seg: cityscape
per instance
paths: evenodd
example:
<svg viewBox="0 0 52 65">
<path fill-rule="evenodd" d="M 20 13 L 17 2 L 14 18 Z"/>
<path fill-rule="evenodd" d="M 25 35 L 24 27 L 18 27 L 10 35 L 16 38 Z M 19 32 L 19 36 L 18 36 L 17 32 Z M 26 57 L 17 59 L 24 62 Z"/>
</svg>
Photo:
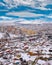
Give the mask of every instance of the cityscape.
<svg viewBox="0 0 52 65">
<path fill-rule="evenodd" d="M 52 24 L 48 23 L 43 23 L 45 24 L 28 24 L 30 25 L 22 24 L 8 25 L 0 25 L 0 65 L 20 65 L 21 62 L 20 61 L 21 57 L 24 61 L 23 64 L 24 62 L 29 64 L 26 65 L 52 65 Z"/>
</svg>

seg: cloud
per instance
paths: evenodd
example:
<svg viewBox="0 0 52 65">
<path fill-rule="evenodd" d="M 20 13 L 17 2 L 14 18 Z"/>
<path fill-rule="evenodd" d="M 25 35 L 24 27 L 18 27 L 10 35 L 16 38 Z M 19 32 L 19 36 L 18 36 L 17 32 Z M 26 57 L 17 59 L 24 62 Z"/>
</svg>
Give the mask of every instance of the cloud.
<svg viewBox="0 0 52 65">
<path fill-rule="evenodd" d="M 14 16 L 15 17 L 16 16 L 20 18 L 24 18 L 28 19 L 32 18 L 33 19 L 41 19 L 41 18 L 45 19 L 52 18 L 52 15 L 48 14 L 50 15 L 40 14 L 38 14 L 27 11 L 22 11 L 24 12 L 10 12 L 5 15 L 8 16 Z"/>
<path fill-rule="evenodd" d="M 28 21 L 30 20 L 24 20 L 26 19 L 20 20 L 20 18 L 18 23 L 21 24 L 40 24 L 47 23 L 42 19 L 41 21 L 40 19 L 32 20 Z"/>
<path fill-rule="evenodd" d="M 3 6 L 1 5 L 5 6 L 5 4 L 1 2 L 0 1 L 0 6 Z"/>
<path fill-rule="evenodd" d="M 14 22 L 14 20 L 9 20 L 11 21 L 7 20 L 0 20 L 0 25 L 15 25 Z"/>
<path fill-rule="evenodd" d="M 33 17 L 44 16 L 43 14 L 39 14 L 33 13 L 26 11 L 22 11 L 24 12 L 10 12 L 5 15 L 10 15 L 22 17 Z"/>
<path fill-rule="evenodd" d="M 46 5 L 51 4 L 52 4 L 52 0 L 4 0 L 4 1 L 7 5 L 10 9 L 11 8 L 16 7 L 20 5 L 24 5 L 36 8 L 40 7 L 38 8 L 42 9 L 46 9 L 45 10 L 49 8 L 45 8 Z"/>
<path fill-rule="evenodd" d="M 0 16 L 0 19 L 7 20 L 12 20 L 12 18 L 4 16 Z"/>
<path fill-rule="evenodd" d="M 52 10 L 52 9 L 43 7 L 37 7 L 37 9 L 44 10 Z"/>
<path fill-rule="evenodd" d="M 22 0 L 4 0 L 4 1 L 9 9 L 10 8 L 16 7 L 20 5 L 28 5 L 28 6 L 34 3 L 31 3 L 34 1 L 30 0 L 24 0 L 26 1 Z"/>
<path fill-rule="evenodd" d="M 47 17 L 52 19 L 52 15 L 51 15 L 47 16 Z"/>
<path fill-rule="evenodd" d="M 18 18 L 13 19 L 15 18 L 5 17 L 0 17 L 4 19 L 0 20 L 0 23 L 7 24 L 7 25 L 12 24 L 12 25 L 16 23 L 15 22 L 19 23 L 20 24 L 40 24 L 47 23 L 51 20 L 47 21 L 46 19 L 39 19 L 29 20 L 24 18 L 20 18 L 16 19 Z"/>
<path fill-rule="evenodd" d="M 7 21 L 8 19 L 9 21 L 13 21 L 14 20 L 14 21 L 17 21 L 18 19 L 16 19 L 18 17 L 21 19 L 21 23 L 24 23 L 24 24 L 27 23 L 28 25 L 29 23 L 36 24 L 36 23 L 46 22 L 46 20 L 51 19 L 52 17 L 51 13 L 52 13 L 52 9 L 49 7 L 49 8 L 46 7 L 47 5 L 52 4 L 52 0 L 3 0 L 5 2 L 5 4 L 0 2 L 0 5 L 2 5 L 0 6 L 1 7 L 1 6 L 4 6 L 5 7 L 3 10 L 2 8 L 0 9 L 0 12 L 1 14 L 0 14 L 0 19 L 2 19 L 3 21 Z M 28 20 L 28 17 L 30 19 L 32 18 L 32 20 L 30 21 Z M 24 10 L 22 6 L 24 6 Z M 20 8 L 18 8 L 19 6 Z M 22 19 L 24 20 L 22 21 Z M 16 15 L 16 18 L 15 18 Z M 34 17 L 34 20 L 33 20 Z M 2 16 L 2 15 L 4 15 Z M 43 21 L 43 20 L 45 20 Z M 5 6 L 6 6 L 6 7 Z M 21 7 L 20 6 L 21 6 Z M 6 9 L 5 9 L 6 8 Z M 5 12 L 6 12 L 6 13 Z M 13 16 L 14 16 L 14 17 Z M 39 22 L 38 21 L 39 21 Z M 40 21 L 41 21 L 41 22 Z"/>
</svg>

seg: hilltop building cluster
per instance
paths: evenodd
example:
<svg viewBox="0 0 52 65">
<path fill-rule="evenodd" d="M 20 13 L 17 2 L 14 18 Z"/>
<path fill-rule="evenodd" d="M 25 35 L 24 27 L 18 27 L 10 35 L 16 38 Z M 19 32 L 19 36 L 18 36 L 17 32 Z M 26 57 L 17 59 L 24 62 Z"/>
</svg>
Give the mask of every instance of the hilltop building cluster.
<svg viewBox="0 0 52 65">
<path fill-rule="evenodd" d="M 2 27 L 1 25 L 0 30 L 0 65 L 52 65 L 52 33 L 51 33 L 49 29 L 49 31 L 47 30 L 43 30 L 39 31 L 31 30 L 24 28 L 20 27 L 12 26 L 4 26 Z M 25 32 L 24 30 L 25 29 Z"/>
</svg>

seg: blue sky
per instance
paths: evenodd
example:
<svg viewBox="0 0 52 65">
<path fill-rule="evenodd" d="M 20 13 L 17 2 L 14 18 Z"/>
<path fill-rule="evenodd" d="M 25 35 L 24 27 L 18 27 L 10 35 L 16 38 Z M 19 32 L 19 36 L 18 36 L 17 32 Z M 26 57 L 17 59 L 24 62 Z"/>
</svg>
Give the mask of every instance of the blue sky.
<svg viewBox="0 0 52 65">
<path fill-rule="evenodd" d="M 29 22 L 33 23 L 32 22 L 36 23 L 47 22 L 52 22 L 52 0 L 0 0 L 0 21 L 2 22 L 3 20 L 3 22 L 7 21 L 11 22 L 12 21 L 16 22 L 15 21 L 20 22 L 24 23 L 22 21 L 26 22 L 25 23 Z"/>
</svg>

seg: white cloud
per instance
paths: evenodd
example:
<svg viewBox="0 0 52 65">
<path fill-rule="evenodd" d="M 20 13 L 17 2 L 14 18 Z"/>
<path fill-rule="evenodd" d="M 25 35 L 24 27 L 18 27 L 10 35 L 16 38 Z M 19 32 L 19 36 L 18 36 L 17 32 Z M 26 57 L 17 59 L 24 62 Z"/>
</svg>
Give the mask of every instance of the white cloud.
<svg viewBox="0 0 52 65">
<path fill-rule="evenodd" d="M 14 21 L 12 20 L 0 20 L 0 25 L 14 25 Z"/>
<path fill-rule="evenodd" d="M 12 15 L 22 17 L 33 17 L 44 16 L 43 14 L 37 14 L 26 11 L 22 11 L 24 12 L 10 12 L 5 15 Z"/>
<path fill-rule="evenodd" d="M 4 20 L 12 20 L 13 18 L 8 17 L 4 16 L 0 16 L 0 18 L 2 18 Z"/>
<path fill-rule="evenodd" d="M 0 6 L 3 6 L 1 5 L 5 6 L 5 4 L 1 2 L 0 1 Z"/>
<path fill-rule="evenodd" d="M 42 19 L 43 20 L 38 19 L 34 20 L 29 20 L 31 21 L 24 19 L 20 20 L 20 18 L 18 23 L 23 24 L 41 24 L 46 22 Z"/>
<path fill-rule="evenodd" d="M 22 18 L 17 18 L 19 19 L 15 18 L 17 19 L 11 19 L 7 20 L 7 19 L 0 20 L 0 24 L 11 25 L 15 25 L 15 21 L 16 22 L 20 24 L 40 24 L 47 23 L 49 22 L 44 19 L 41 19 L 29 20 Z M 1 17 L 4 18 L 6 17 Z"/>
<path fill-rule="evenodd" d="M 19 22 L 17 23 L 24 24 L 31 24 L 33 22 L 26 20 L 24 21 Z"/>
<path fill-rule="evenodd" d="M 46 17 L 51 18 L 52 18 L 52 15 L 50 15 Z"/>
<path fill-rule="evenodd" d="M 15 7 L 22 4 L 23 5 L 29 5 L 33 4 L 33 1 L 31 0 L 24 0 L 26 1 L 22 0 L 4 0 L 5 3 L 6 1 L 7 6 L 10 8 Z"/>
<path fill-rule="evenodd" d="M 43 7 L 37 7 L 37 9 L 44 10 L 52 10 L 52 9 L 48 8 L 46 8 L 42 6 Z"/>
<path fill-rule="evenodd" d="M 52 23 L 52 22 L 47 21 L 43 19 L 39 20 L 41 19 L 31 20 L 30 21 L 28 20 L 23 19 L 25 20 L 19 22 L 17 23 L 24 24 L 39 24 L 48 23 Z"/>
<path fill-rule="evenodd" d="M 24 5 L 36 8 L 40 8 L 42 11 L 44 9 L 45 10 L 50 8 L 45 8 L 46 5 L 51 4 L 52 4 L 52 0 L 5 0 L 3 1 L 7 4 L 6 5 L 9 9 L 15 7 L 17 7 L 19 5 Z"/>
<path fill-rule="evenodd" d="M 15 25 L 14 22 L 18 20 L 13 18 L 7 17 L 1 16 L 3 17 L 0 17 L 1 18 L 3 19 L 1 20 L 0 21 L 0 25 Z"/>
<path fill-rule="evenodd" d="M 46 0 L 37 0 L 42 2 Z"/>
</svg>

